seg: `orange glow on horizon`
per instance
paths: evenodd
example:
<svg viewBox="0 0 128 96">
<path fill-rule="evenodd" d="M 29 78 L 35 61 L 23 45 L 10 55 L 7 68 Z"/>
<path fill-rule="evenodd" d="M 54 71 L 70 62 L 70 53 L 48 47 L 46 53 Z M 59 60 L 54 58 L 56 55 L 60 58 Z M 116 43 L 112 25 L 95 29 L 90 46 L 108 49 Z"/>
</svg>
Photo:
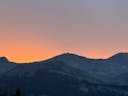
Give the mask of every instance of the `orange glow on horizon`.
<svg viewBox="0 0 128 96">
<path fill-rule="evenodd" d="M 20 63 L 24 63 L 33 62 L 46 60 L 58 55 L 62 54 L 64 54 L 59 52 L 57 53 L 58 52 L 53 53 L 48 51 L 46 52 L 40 52 L 38 51 L 37 53 L 35 52 L 32 53 L 26 52 L 23 54 L 18 54 L 20 55 L 13 53 L 13 55 L 11 54 L 6 55 L 5 57 L 7 57 L 9 61 Z M 90 54 L 92 53 L 83 54 L 77 53 L 79 54 L 75 53 L 72 53 L 74 54 L 87 57 L 87 58 L 100 59 L 105 59 L 111 56 L 111 55 L 115 55 L 113 54 L 108 54 L 110 55 L 106 54 L 101 54 L 103 55 L 99 54 Z"/>
</svg>

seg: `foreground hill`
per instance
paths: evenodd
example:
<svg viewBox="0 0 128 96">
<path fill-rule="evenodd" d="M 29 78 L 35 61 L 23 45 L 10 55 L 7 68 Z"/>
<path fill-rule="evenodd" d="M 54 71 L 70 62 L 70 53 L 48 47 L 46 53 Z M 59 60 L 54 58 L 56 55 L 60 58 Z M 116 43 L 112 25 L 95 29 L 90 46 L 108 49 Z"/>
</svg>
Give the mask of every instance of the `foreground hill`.
<svg viewBox="0 0 128 96">
<path fill-rule="evenodd" d="M 13 93 L 18 88 L 20 88 L 22 92 L 23 96 L 43 96 L 41 95 L 50 96 L 101 96 L 118 96 L 116 95 L 123 96 L 127 96 L 128 94 L 128 79 L 127 74 L 128 76 L 128 69 L 127 71 L 128 65 L 128 53 L 119 53 L 107 59 L 92 59 L 80 56 L 73 54 L 65 53 L 67 54 L 62 54 L 58 56 L 52 58 L 48 60 L 38 62 L 19 64 L 8 61 L 7 58 L 3 57 L 0 58 L 0 87 L 2 91 L 4 93 L 7 89 L 9 93 Z"/>
</svg>

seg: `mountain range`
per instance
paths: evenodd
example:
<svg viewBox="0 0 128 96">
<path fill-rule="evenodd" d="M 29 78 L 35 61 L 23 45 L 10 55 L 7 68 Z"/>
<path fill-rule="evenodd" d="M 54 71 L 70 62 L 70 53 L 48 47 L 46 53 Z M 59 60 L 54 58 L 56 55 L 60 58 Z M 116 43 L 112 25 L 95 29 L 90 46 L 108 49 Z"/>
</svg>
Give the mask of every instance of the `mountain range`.
<svg viewBox="0 0 128 96">
<path fill-rule="evenodd" d="M 74 54 L 69 53 L 65 53 L 60 55 L 59 55 L 44 61 L 41 61 L 29 63 L 22 63 L 18 64 L 18 63 L 11 62 L 5 57 L 0 57 L 0 88 L 2 92 L 8 91 L 6 92 L 13 93 L 18 88 L 20 88 L 23 95 L 24 96 L 128 96 L 128 53 L 118 53 L 106 59 L 94 59 L 88 58 Z"/>
</svg>

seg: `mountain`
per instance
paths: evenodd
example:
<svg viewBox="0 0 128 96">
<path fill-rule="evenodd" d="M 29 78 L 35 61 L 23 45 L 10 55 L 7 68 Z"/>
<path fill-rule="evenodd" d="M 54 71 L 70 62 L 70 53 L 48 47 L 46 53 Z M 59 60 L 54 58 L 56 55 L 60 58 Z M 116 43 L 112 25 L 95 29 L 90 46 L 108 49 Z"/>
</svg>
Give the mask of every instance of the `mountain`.
<svg viewBox="0 0 128 96">
<path fill-rule="evenodd" d="M 128 63 L 128 53 L 119 53 L 117 54 L 116 54 L 113 56 L 109 58 L 109 59 L 113 61 L 119 62 L 123 63 L 122 62 Z"/>
<path fill-rule="evenodd" d="M 74 54 L 69 53 L 65 53 L 54 57 L 47 60 L 43 61 L 28 63 L 19 64 L 12 62 L 11 62 L 5 57 L 1 57 L 0 60 L 0 86 L 1 90 L 5 92 L 6 89 L 8 89 L 8 92 L 15 92 L 16 89 L 19 88 L 21 89 L 23 96 L 32 96 L 30 95 L 39 96 L 41 95 L 50 96 L 95 96 L 95 94 L 100 93 L 98 96 L 108 96 L 104 94 L 109 94 L 109 96 L 112 94 L 116 94 L 115 96 L 118 94 L 120 96 L 126 96 L 128 89 L 128 79 L 127 74 L 128 76 L 128 69 L 127 71 L 128 65 L 128 53 L 119 53 L 110 57 L 111 58 L 105 59 L 92 59 L 81 56 Z"/>
<path fill-rule="evenodd" d="M 12 62 L 11 62 L 5 57 L 0 57 L 0 77 L 5 73 L 12 69 L 16 66 L 18 66 Z"/>
<path fill-rule="evenodd" d="M 0 57 L 0 62 L 3 63 L 1 62 L 5 63 L 3 62 L 8 62 L 8 59 L 5 57 Z"/>
</svg>

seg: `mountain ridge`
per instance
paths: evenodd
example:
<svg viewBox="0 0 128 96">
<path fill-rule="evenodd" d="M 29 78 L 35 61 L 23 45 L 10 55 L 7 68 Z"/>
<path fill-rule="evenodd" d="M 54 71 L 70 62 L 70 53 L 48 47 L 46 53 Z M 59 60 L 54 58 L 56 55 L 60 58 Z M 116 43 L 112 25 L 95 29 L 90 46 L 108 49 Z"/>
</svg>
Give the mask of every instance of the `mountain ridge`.
<svg viewBox="0 0 128 96">
<path fill-rule="evenodd" d="M 56 58 L 60 57 L 58 58 L 63 57 L 80 57 L 85 59 L 96 60 L 107 60 L 111 59 L 116 58 L 118 59 L 119 57 L 124 58 L 124 56 L 127 60 L 128 58 L 128 52 L 119 52 L 105 59 L 101 58 L 95 58 L 97 59 L 93 58 L 89 58 L 85 56 L 79 55 L 72 53 L 71 53 L 67 52 L 69 53 L 64 53 L 57 55 L 56 55 L 45 60 L 40 60 L 31 62 L 27 62 L 21 63 L 23 62 L 19 63 L 16 62 L 14 63 L 20 64 L 24 64 L 38 62 L 44 62 L 54 58 Z M 13 61 L 9 60 L 6 56 L 2 56 L 1 58 L 0 56 L 0 62 L 2 61 L 11 62 L 9 61 L 13 62 L 15 61 Z"/>
<path fill-rule="evenodd" d="M 119 59 L 117 58 L 124 59 L 128 59 L 128 53 L 123 52 L 119 52 L 121 53 L 118 53 L 108 58 L 109 59 Z"/>
<path fill-rule="evenodd" d="M 6 58 L 8 57 L 6 57 L 2 56 L 4 57 L 0 57 L 0 62 L 8 62 L 10 61 Z"/>
<path fill-rule="evenodd" d="M 0 88 L 4 88 L 6 87 L 12 92 L 14 92 L 17 88 L 21 89 L 24 95 L 22 96 L 31 96 L 32 93 L 36 94 L 35 96 L 40 96 L 42 95 L 37 95 L 38 94 L 50 94 L 45 96 L 89 96 L 87 95 L 82 95 L 82 93 L 87 93 L 87 90 L 90 90 L 90 93 L 92 93 L 92 86 L 96 91 L 97 89 L 96 93 L 100 91 L 104 93 L 105 94 L 106 90 L 111 93 L 111 90 L 118 90 L 115 92 L 119 94 L 119 89 L 115 87 L 114 88 L 111 86 L 119 86 L 120 90 L 121 90 L 125 91 L 121 86 L 125 86 L 128 87 L 128 79 L 127 74 L 128 76 L 128 69 L 127 71 L 128 65 L 128 53 L 118 53 L 107 59 L 93 59 L 70 53 L 65 53 L 53 57 L 47 60 L 40 61 L 28 63 L 21 63 L 21 64 L 8 61 L 5 57 L 0 59 Z M 111 96 L 111 95 L 100 95 L 103 96 Z M 65 92 L 65 95 L 60 94 Z M 95 96 L 93 95 L 88 95 L 91 96 Z M 108 88 L 106 89 L 103 88 Z M 127 93 L 128 89 L 126 92 Z"/>
</svg>

